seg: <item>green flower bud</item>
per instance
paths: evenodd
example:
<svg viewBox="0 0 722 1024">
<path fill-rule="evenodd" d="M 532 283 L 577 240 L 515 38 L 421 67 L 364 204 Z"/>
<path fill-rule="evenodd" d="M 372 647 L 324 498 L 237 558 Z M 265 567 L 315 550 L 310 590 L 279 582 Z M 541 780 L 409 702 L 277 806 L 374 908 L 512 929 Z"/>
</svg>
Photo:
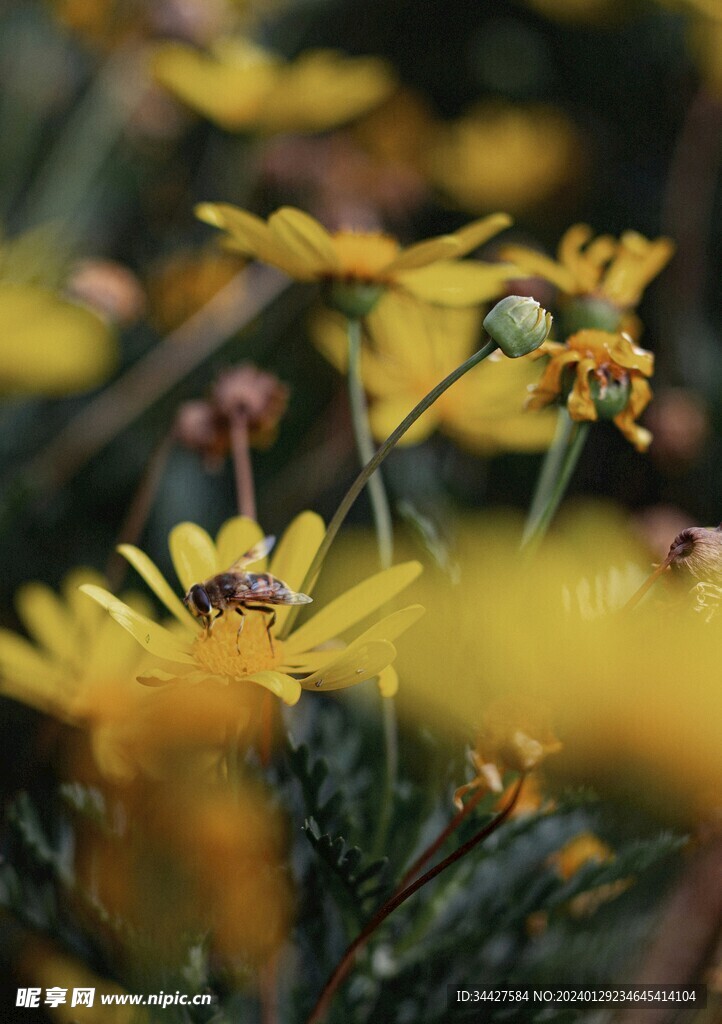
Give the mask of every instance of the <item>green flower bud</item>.
<svg viewBox="0 0 722 1024">
<path fill-rule="evenodd" d="M 544 310 L 537 301 L 530 297 L 516 296 L 507 296 L 496 304 L 487 315 L 483 322 L 484 329 L 507 357 L 516 358 L 526 355 L 538 348 L 546 339 L 551 328 L 552 320 L 551 314 Z"/>
<path fill-rule="evenodd" d="M 344 281 L 332 280 L 325 285 L 323 291 L 323 298 L 327 305 L 351 319 L 357 319 L 369 314 L 373 309 L 385 290 L 382 285 L 352 281 Z"/>
<path fill-rule="evenodd" d="M 615 333 L 621 329 L 623 318 L 623 312 L 619 307 L 602 298 L 587 296 L 571 298 L 565 303 L 561 312 L 562 336 L 567 337 L 584 329 L 595 329 Z"/>
</svg>

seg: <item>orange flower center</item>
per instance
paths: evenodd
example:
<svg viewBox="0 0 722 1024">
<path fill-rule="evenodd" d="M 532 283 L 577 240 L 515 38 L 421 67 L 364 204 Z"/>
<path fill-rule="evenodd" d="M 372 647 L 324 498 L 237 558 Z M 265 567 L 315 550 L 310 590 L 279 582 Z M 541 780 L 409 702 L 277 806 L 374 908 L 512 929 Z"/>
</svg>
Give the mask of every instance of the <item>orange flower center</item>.
<svg viewBox="0 0 722 1024">
<path fill-rule="evenodd" d="M 333 244 L 341 265 L 341 270 L 333 276 L 354 278 L 364 281 L 372 281 L 385 280 L 382 271 L 399 254 L 400 246 L 395 239 L 382 233 L 341 231 L 333 235 Z"/>
<path fill-rule="evenodd" d="M 202 635 L 195 641 L 194 655 L 199 664 L 211 673 L 234 679 L 241 679 L 257 672 L 276 668 L 282 661 L 282 642 L 274 637 L 271 643 L 266 627 L 271 615 L 255 610 L 248 610 L 242 619 L 230 610 L 215 622 L 208 638 Z M 238 630 L 242 623 L 242 629 L 239 636 Z"/>
</svg>

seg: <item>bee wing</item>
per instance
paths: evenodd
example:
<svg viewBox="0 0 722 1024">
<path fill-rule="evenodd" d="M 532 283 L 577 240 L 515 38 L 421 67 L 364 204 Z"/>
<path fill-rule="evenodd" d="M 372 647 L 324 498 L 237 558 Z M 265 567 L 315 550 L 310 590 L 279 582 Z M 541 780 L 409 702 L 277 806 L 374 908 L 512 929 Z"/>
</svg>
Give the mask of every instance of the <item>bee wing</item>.
<svg viewBox="0 0 722 1024">
<path fill-rule="evenodd" d="M 283 598 L 283 603 L 289 605 L 294 605 L 311 603 L 313 599 L 311 597 L 301 593 L 298 593 L 287 591 Z"/>
<path fill-rule="evenodd" d="M 275 536 L 266 536 L 241 556 L 231 565 L 227 571 L 232 572 L 237 572 L 248 566 L 264 558 L 271 550 L 275 543 Z"/>
</svg>

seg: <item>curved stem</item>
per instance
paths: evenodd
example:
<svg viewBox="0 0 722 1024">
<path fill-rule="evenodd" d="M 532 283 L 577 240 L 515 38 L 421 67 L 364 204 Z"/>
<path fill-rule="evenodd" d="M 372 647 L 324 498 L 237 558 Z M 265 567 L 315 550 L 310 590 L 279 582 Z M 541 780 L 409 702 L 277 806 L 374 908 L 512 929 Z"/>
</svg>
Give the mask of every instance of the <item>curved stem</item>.
<svg viewBox="0 0 722 1024">
<path fill-rule="evenodd" d="M 349 489 L 329 524 L 324 538 L 308 571 L 302 585 L 302 592 L 307 593 L 313 586 L 330 547 L 350 510 L 366 483 L 405 433 L 428 408 L 450 387 L 465 374 L 495 351 L 498 346 L 493 340 L 489 340 L 485 345 L 451 373 L 425 396 L 402 421 L 376 451 Z M 298 607 L 293 607 L 286 619 L 281 639 L 287 636 L 294 622 Z"/>
<path fill-rule="evenodd" d="M 347 949 L 325 986 L 306 1024 L 318 1024 L 325 1016 L 334 994 L 353 966 L 357 952 L 365 946 L 373 932 L 400 906 L 417 891 L 467 854 L 499 828 L 510 815 L 519 797 L 525 779 L 523 775 L 519 780 L 508 803 L 498 815 L 465 843 L 407 887 L 394 893 L 390 898 L 377 912 Z"/>
<path fill-rule="evenodd" d="M 573 423 L 565 406 L 561 406 L 558 411 L 555 434 L 551 444 L 545 454 L 526 521 L 524 534 L 530 531 L 531 525 L 538 521 L 548 501 L 551 491 L 558 476 L 571 435 Z"/>
<path fill-rule="evenodd" d="M 542 506 L 535 517 L 528 520 L 522 537 L 522 548 L 533 551 L 543 539 L 565 493 L 582 451 L 589 431 L 589 422 L 573 423 L 571 429 L 565 439 L 564 457 L 555 464 L 556 477 L 553 481 L 549 480 L 547 493 Z"/>
<path fill-rule="evenodd" d="M 361 374 L 361 352 L 362 328 L 360 320 L 349 318 L 347 322 L 348 336 L 348 385 L 352 422 L 357 449 L 362 467 L 372 459 L 376 449 L 370 429 L 367 404 Z M 378 472 L 369 477 L 367 483 L 374 519 L 379 551 L 379 558 L 382 569 L 391 565 L 393 554 L 392 522 L 388 500 L 383 481 L 382 474 Z"/>
</svg>

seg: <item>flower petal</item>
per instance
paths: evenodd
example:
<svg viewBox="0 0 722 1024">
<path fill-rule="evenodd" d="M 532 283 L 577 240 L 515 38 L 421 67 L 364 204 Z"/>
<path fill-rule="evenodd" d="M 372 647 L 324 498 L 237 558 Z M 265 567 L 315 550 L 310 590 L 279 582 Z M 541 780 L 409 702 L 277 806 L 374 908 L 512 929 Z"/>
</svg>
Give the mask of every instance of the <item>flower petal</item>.
<svg viewBox="0 0 722 1024">
<path fill-rule="evenodd" d="M 583 359 L 577 364 L 575 382 L 567 400 L 567 409 L 572 419 L 576 421 L 596 421 L 599 417 L 591 393 L 589 377 L 595 366 L 595 359 Z"/>
<path fill-rule="evenodd" d="M 394 566 L 368 578 L 328 604 L 288 638 L 284 647 L 287 654 L 310 650 L 322 643 L 339 635 L 389 600 L 411 583 L 422 572 L 420 563 L 412 561 Z"/>
<path fill-rule="evenodd" d="M 89 583 L 102 587 L 107 582 L 101 574 L 91 568 L 79 567 L 68 572 L 63 579 L 61 589 L 62 598 L 67 606 L 70 613 L 77 626 L 80 636 L 91 636 L 99 621 L 104 618 L 102 610 L 92 603 L 86 600 L 79 590 L 80 584 Z"/>
<path fill-rule="evenodd" d="M 314 673 L 301 681 L 302 689 L 328 691 L 346 688 L 376 676 L 396 658 L 396 649 L 390 642 L 383 640 L 373 640 L 366 642 L 353 644 L 348 648 L 335 660 L 318 672 Z"/>
<path fill-rule="evenodd" d="M 284 701 L 287 705 L 292 706 L 296 704 L 301 696 L 302 688 L 300 683 L 295 679 L 281 672 L 268 670 L 256 673 L 246 678 L 265 688 Z"/>
<path fill-rule="evenodd" d="M 185 591 L 195 584 L 203 581 L 217 574 L 217 565 L 216 550 L 212 540 L 205 530 L 193 523 L 183 522 L 172 529 L 169 538 L 169 548 L 175 571 Z"/>
<path fill-rule="evenodd" d="M 0 692 L 14 696 L 18 693 L 18 699 L 24 700 L 22 688 L 11 684 L 21 684 L 33 689 L 37 686 L 50 693 L 61 685 L 66 676 L 61 667 L 41 653 L 25 639 L 9 630 L 0 629 Z"/>
<path fill-rule="evenodd" d="M 228 232 L 227 247 L 246 255 L 276 267 L 295 279 L 307 281 L 313 280 L 314 275 L 305 267 L 293 259 L 286 247 L 280 246 L 263 220 L 245 211 L 227 204 L 203 203 L 196 207 L 196 216 L 203 221 Z"/>
<path fill-rule="evenodd" d="M 369 410 L 369 421 L 373 436 L 378 442 L 386 439 L 423 396 L 400 393 L 397 397 L 375 401 Z M 427 439 L 439 426 L 441 422 L 440 411 L 437 406 L 432 406 L 413 423 L 398 442 L 399 448 L 418 444 Z"/>
<path fill-rule="evenodd" d="M 102 588 L 91 585 L 83 585 L 80 589 L 107 610 L 113 619 L 133 636 L 144 649 L 164 660 L 194 664 L 191 647 L 178 639 L 169 630 L 134 611 L 127 605 Z"/>
<path fill-rule="evenodd" d="M 460 244 L 453 235 L 447 235 L 421 241 L 405 249 L 388 264 L 383 270 L 384 275 L 391 274 L 395 276 L 398 272 L 407 271 L 429 266 L 441 260 L 446 260 L 462 254 Z"/>
<path fill-rule="evenodd" d="M 306 574 L 323 539 L 326 529 L 323 519 L 315 512 L 305 511 L 296 516 L 284 533 L 271 559 L 270 569 L 273 574 L 285 582 L 292 591 L 299 591 L 303 585 Z M 273 632 L 278 632 L 283 626 L 292 606 L 276 606 L 276 626 Z"/>
<path fill-rule="evenodd" d="M 456 239 L 460 246 L 460 255 L 465 255 L 482 245 L 491 238 L 507 228 L 513 223 L 512 218 L 507 213 L 496 213 L 477 220 L 455 232 L 452 237 Z"/>
<path fill-rule="evenodd" d="M 186 626 L 195 632 L 197 627 L 196 623 L 153 562 L 147 555 L 135 546 L 127 544 L 118 545 L 117 550 L 137 571 L 160 600 L 182 625 Z"/>
<path fill-rule="evenodd" d="M 577 283 L 571 271 L 544 254 L 535 250 L 516 245 L 507 245 L 502 248 L 500 255 L 502 259 L 510 261 L 517 265 L 517 276 L 537 276 L 552 283 L 562 291 L 568 294 L 575 294 L 577 290 Z"/>
<path fill-rule="evenodd" d="M 261 527 L 251 518 L 244 516 L 237 516 L 226 521 L 219 530 L 216 540 L 216 573 L 223 572 L 229 568 L 235 561 L 247 552 L 264 537 Z M 264 571 L 266 564 L 266 559 L 261 559 L 250 567 L 254 572 Z"/>
<path fill-rule="evenodd" d="M 456 307 L 474 305 L 494 298 L 501 294 L 508 278 L 519 275 L 518 267 L 508 264 L 490 264 L 470 260 L 466 261 L 440 261 L 431 266 L 405 272 L 396 276 L 398 284 L 418 299 L 435 304 Z"/>
<path fill-rule="evenodd" d="M 333 244 L 332 238 L 319 222 L 301 210 L 291 207 L 283 207 L 275 212 L 268 220 L 269 229 L 276 243 L 284 248 L 310 273 L 316 275 L 332 273 L 340 268 L 340 262 Z"/>
<path fill-rule="evenodd" d="M 78 647 L 78 634 L 77 627 L 63 603 L 48 586 L 38 583 L 28 583 L 21 587 L 17 594 L 16 601 L 18 613 L 26 628 L 34 639 L 59 659 L 73 664 L 77 661 Z"/>
<path fill-rule="evenodd" d="M 355 640 L 354 644 L 375 640 L 386 640 L 392 642 L 414 624 L 427 611 L 421 604 L 415 604 L 394 612 L 375 623 Z"/>
</svg>

